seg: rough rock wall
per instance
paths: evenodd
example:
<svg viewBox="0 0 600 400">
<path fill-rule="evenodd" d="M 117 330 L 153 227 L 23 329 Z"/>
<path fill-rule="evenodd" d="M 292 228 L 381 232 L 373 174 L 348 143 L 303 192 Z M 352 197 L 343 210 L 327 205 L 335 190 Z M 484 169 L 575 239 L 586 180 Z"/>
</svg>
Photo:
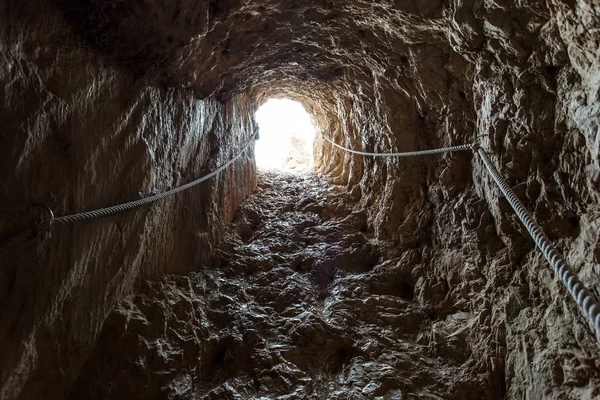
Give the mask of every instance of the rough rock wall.
<svg viewBox="0 0 600 400">
<path fill-rule="evenodd" d="M 213 261 L 201 272 L 182 276 L 169 276 L 148 283 L 139 293 L 120 304 L 109 316 L 96 347 L 69 398 L 74 399 L 136 398 L 195 399 L 275 398 L 280 399 L 380 399 L 399 400 L 409 398 L 446 399 L 502 399 L 502 375 L 490 376 L 487 365 L 471 355 L 468 339 L 469 312 L 455 312 L 441 319 L 435 301 L 440 291 L 415 291 L 415 284 L 421 277 L 420 251 L 398 251 L 393 242 L 374 239 L 373 232 L 368 232 L 365 210 L 355 210 L 357 197 L 348 196 L 344 186 L 334 186 L 324 177 L 262 172 L 258 178 L 258 191 L 241 205 L 228 232 Z"/>
<path fill-rule="evenodd" d="M 2 122 L 1 145 L 0 232 L 5 235 L 48 216 L 32 203 L 48 204 L 58 216 L 133 200 L 186 183 L 228 160 L 254 134 L 253 105 L 243 94 L 223 104 L 213 100 L 197 100 L 190 90 L 152 87 L 120 66 L 111 64 L 76 35 L 53 4 L 34 1 L 3 1 L 0 5 L 0 118 Z M 222 232 L 223 224 L 231 219 L 237 205 L 255 186 L 254 166 L 250 150 L 224 174 L 189 191 L 149 207 L 93 222 L 55 228 L 49 237 L 40 237 L 0 253 L 0 398 L 47 398 L 49 391 L 59 399 L 64 396 L 70 382 L 75 379 L 108 312 L 142 280 L 168 273 L 185 273 L 198 269 L 209 257 L 212 245 Z"/>
<path fill-rule="evenodd" d="M 371 12 L 373 23 L 364 36 L 375 35 L 381 43 L 355 62 L 368 65 L 372 75 L 347 71 L 341 79 L 325 86 L 324 95 L 298 96 L 320 113 L 321 131 L 352 148 L 381 152 L 432 148 L 478 141 L 498 155 L 493 159 L 501 166 L 527 207 L 533 211 L 551 238 L 558 243 L 577 272 L 598 296 L 600 249 L 598 158 L 598 38 L 598 4 L 550 2 L 523 5 L 474 2 L 453 2 L 437 11 L 438 21 L 422 12 L 417 29 L 420 40 L 415 44 L 402 29 L 387 29 L 383 34 L 378 28 L 392 25 L 386 17 Z M 423 277 L 415 289 L 423 304 L 438 308 L 442 321 L 467 312 L 472 356 L 488 363 L 490 376 L 499 377 L 509 398 L 523 397 L 588 398 L 597 396 L 598 346 L 572 301 L 526 234 L 478 160 L 467 154 L 392 161 L 372 160 L 346 155 L 340 163 L 340 151 L 319 140 L 320 169 L 349 184 L 350 193 L 361 196 L 372 228 L 382 239 L 394 238 L 403 249 L 416 249 L 422 254 Z M 406 43 L 403 56 L 391 50 L 385 46 L 398 41 Z M 429 304 L 431 291 L 441 290 L 438 304 Z M 413 15 L 407 2 L 402 12 Z M 323 108 L 324 98 L 335 104 Z M 444 36 L 434 34 L 441 24 Z"/>
<path fill-rule="evenodd" d="M 352 147 L 374 151 L 414 150 L 478 141 L 497 154 L 493 159 L 502 167 L 521 199 L 565 252 L 571 265 L 598 296 L 600 249 L 598 165 L 598 38 L 592 34 L 599 28 L 598 3 L 576 2 L 570 5 L 551 2 L 523 6 L 473 2 L 456 2 L 445 8 L 447 42 L 432 40 L 411 47 L 406 63 L 414 84 L 399 83 L 398 70 L 388 70 L 356 85 L 338 102 L 342 122 L 336 137 Z M 466 154 L 416 160 L 384 161 L 357 160 L 355 156 L 347 157 L 343 165 L 336 165 L 335 175 L 350 183 L 351 191 L 361 193 L 373 228 L 383 238 L 396 238 L 403 249 L 417 248 L 422 257 L 423 275 L 415 290 L 425 305 L 430 301 L 427 292 L 440 290 L 438 317 L 444 320 L 457 313 L 468 316 L 469 344 L 473 356 L 489 364 L 489 376 L 500 376 L 508 398 L 590 398 L 598 396 L 598 345 L 574 304 L 515 217 L 478 160 Z M 332 160 L 337 149 L 329 149 L 327 143 L 321 152 Z M 407 93 L 413 101 L 402 100 L 401 93 Z M 365 92 L 370 101 L 360 99 Z"/>
<path fill-rule="evenodd" d="M 500 164 L 522 199 L 557 243 L 588 286 L 598 287 L 599 242 L 598 73 L 598 34 L 600 6 L 597 0 L 520 2 L 478 1 L 292 1 L 84 1 L 56 0 L 71 22 L 103 56 L 160 85 L 188 87 L 199 97 L 216 96 L 224 100 L 248 90 L 257 102 L 270 96 L 287 96 L 303 101 L 324 133 L 355 148 L 378 151 L 405 150 L 460 144 L 477 140 L 497 154 L 493 160 Z M 467 153 L 415 159 L 373 160 L 350 157 L 317 140 L 320 168 L 345 184 L 367 213 L 370 228 L 378 237 L 395 241 L 400 252 L 420 254 L 414 267 L 421 274 L 415 285 L 415 299 L 432 311 L 433 327 L 462 317 L 472 361 L 480 364 L 508 398 L 590 398 L 598 386 L 598 347 L 576 308 L 531 243 L 477 160 Z"/>
</svg>

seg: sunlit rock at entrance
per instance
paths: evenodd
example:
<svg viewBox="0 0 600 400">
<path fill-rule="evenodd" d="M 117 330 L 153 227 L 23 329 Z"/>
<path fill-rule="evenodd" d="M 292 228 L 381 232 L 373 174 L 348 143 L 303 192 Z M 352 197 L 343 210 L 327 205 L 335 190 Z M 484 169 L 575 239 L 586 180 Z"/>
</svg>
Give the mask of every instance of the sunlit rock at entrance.
<svg viewBox="0 0 600 400">
<path fill-rule="evenodd" d="M 260 107 L 256 114 L 256 118 L 259 125 L 260 138 L 256 143 L 256 165 L 259 170 L 278 170 L 291 172 L 304 173 L 313 169 L 313 143 L 315 132 L 310 116 L 299 102 L 287 99 L 270 99 Z"/>
</svg>

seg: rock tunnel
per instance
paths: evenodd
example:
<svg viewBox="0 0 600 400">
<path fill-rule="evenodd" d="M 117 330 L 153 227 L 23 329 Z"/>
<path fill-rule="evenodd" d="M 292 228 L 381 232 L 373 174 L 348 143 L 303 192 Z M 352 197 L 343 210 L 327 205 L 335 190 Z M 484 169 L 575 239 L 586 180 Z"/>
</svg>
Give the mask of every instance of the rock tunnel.
<svg viewBox="0 0 600 400">
<path fill-rule="evenodd" d="M 483 147 L 586 286 L 600 295 L 600 2 L 579 0 L 507 1 L 485 0 L 106 0 L 0 0 L 1 179 L 0 184 L 0 399 L 413 399 L 590 399 L 600 397 L 600 346 L 588 324 L 478 159 L 470 152 L 406 158 L 369 158 L 343 152 L 323 139 L 323 135 L 349 148 L 373 152 L 410 151 L 477 143 Z M 45 205 L 60 215 L 101 208 L 162 193 L 198 178 L 228 161 L 256 132 L 255 110 L 271 98 L 295 99 L 307 109 L 318 133 L 314 145 L 314 173 L 301 175 L 256 172 L 252 148 L 217 176 L 189 190 L 146 207 L 97 220 L 29 232 L 23 240 L 11 241 L 12 235 L 48 217 Z"/>
</svg>

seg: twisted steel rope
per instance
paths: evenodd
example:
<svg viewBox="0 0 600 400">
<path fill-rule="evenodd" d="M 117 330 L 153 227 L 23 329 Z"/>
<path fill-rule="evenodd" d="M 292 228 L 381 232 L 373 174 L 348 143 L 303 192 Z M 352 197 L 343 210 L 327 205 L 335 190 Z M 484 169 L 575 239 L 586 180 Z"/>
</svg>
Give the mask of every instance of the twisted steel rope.
<svg viewBox="0 0 600 400">
<path fill-rule="evenodd" d="M 576 302 L 582 312 L 586 317 L 594 330 L 598 339 L 600 340 L 600 304 L 593 294 L 584 285 L 568 265 L 566 261 L 554 246 L 543 230 L 534 220 L 531 214 L 524 206 L 482 148 L 476 148 L 478 153 L 491 176 L 513 208 L 515 212 L 526 228 L 540 250 L 571 295 Z"/>
<path fill-rule="evenodd" d="M 352 150 L 337 144 L 323 134 L 326 140 L 336 147 L 350 153 L 375 157 L 397 157 L 423 155 L 470 150 L 477 153 L 481 158 L 487 170 L 504 195 L 538 247 L 575 301 L 580 310 L 589 322 L 599 341 L 600 339 L 600 304 L 594 295 L 579 279 L 577 275 L 573 272 L 562 255 L 558 251 L 544 232 L 542 228 L 538 225 L 499 171 L 493 164 L 485 151 L 477 144 L 470 144 L 430 150 L 396 153 L 371 153 Z"/>
<path fill-rule="evenodd" d="M 330 143 L 334 146 L 343 150 L 350 153 L 355 154 L 366 156 L 375 157 L 401 157 L 414 156 L 425 155 L 438 154 L 447 152 L 451 152 L 466 151 L 473 150 L 474 146 L 473 144 L 461 145 L 443 148 L 428 150 L 406 152 L 388 153 L 380 153 L 364 152 L 350 149 L 342 146 L 336 143 L 329 138 L 323 134 L 322 136 Z"/>
<path fill-rule="evenodd" d="M 595 332 L 597 337 L 600 341 L 600 303 L 579 279 L 577 275 L 572 271 L 563 257 L 557 250 L 541 228 L 534 220 L 532 216 L 522 203 L 483 149 L 476 144 L 469 144 L 429 150 L 392 153 L 372 153 L 353 150 L 339 145 L 324 135 L 322 136 L 336 147 L 350 153 L 374 157 L 399 157 L 425 155 L 472 150 L 480 156 L 486 168 L 528 231 L 537 246 L 569 292 Z M 97 210 L 54 218 L 46 222 L 49 228 L 51 224 L 61 225 L 104 217 L 152 203 L 190 188 L 215 176 L 238 159 L 250 145 L 256 136 L 256 133 L 235 157 L 212 172 L 194 181 L 171 190 L 143 199 Z"/>
<path fill-rule="evenodd" d="M 57 217 L 42 222 L 39 228 L 44 229 L 48 229 L 55 225 L 63 225 L 96 219 L 133 209 L 150 204 L 188 189 L 201 183 L 215 176 L 232 164 L 249 148 L 257 134 L 255 133 L 248 141 L 241 151 L 226 163 L 222 165 L 212 172 L 191 182 L 165 192 L 142 199 L 100 209 L 80 213 Z"/>
</svg>

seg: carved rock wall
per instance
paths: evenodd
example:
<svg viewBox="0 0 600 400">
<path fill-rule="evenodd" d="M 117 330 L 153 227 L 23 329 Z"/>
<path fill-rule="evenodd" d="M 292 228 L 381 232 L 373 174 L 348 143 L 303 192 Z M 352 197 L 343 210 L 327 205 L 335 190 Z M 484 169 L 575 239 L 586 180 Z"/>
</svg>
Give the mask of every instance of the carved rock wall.
<svg viewBox="0 0 600 400">
<path fill-rule="evenodd" d="M 73 33 L 55 5 L 33 1 L 5 1 L 0 7 L 0 64 L 2 133 L 0 151 L 2 177 L 0 185 L 1 231 L 5 235 L 48 216 L 34 202 L 50 206 L 58 216 L 93 209 L 144 197 L 189 182 L 230 159 L 254 133 L 253 103 L 243 94 L 223 104 L 213 100 L 197 100 L 189 90 L 157 88 L 135 78 L 128 70 L 108 62 Z M 58 399 L 66 395 L 70 382 L 76 378 L 106 316 L 119 300 L 133 291 L 142 280 L 170 273 L 183 274 L 197 269 L 210 257 L 211 249 L 241 200 L 255 188 L 253 154 L 249 150 L 236 164 L 219 177 L 159 204 L 98 221 L 61 227 L 0 253 L 0 338 L 2 358 L 0 362 L 0 398 L 47 398 L 49 392 Z"/>
<path fill-rule="evenodd" d="M 305 103 L 321 132 L 341 144 L 368 151 L 403 151 L 479 142 L 490 150 L 516 191 L 588 286 L 598 293 L 600 255 L 599 50 L 600 4 L 597 0 L 520 2 L 465 0 L 440 1 L 284 0 L 261 1 L 54 1 L 87 45 L 83 46 L 51 6 L 5 2 L 3 40 L 5 97 L 16 103 L 4 107 L 18 134 L 3 135 L 3 201 L 12 216 L 31 199 L 49 202 L 64 210 L 105 203 L 139 194 L 184 177 L 180 170 L 208 160 L 211 151 L 229 151 L 253 129 L 252 110 L 268 97 L 290 97 Z M 463 361 L 485 376 L 498 398 L 594 398 L 599 386 L 598 345 L 574 304 L 526 234 L 478 160 L 468 153 L 408 159 L 370 159 L 346 155 L 319 138 L 315 144 L 317 168 L 345 187 L 367 221 L 366 228 L 375 238 L 395 243 L 395 257 L 407 261 L 400 269 L 415 271 L 414 300 L 429 313 L 423 329 L 431 329 L 425 347 L 444 348 L 460 324 L 460 341 L 469 348 Z M 125 233 L 135 244 L 123 244 L 123 255 L 113 255 L 106 226 L 74 228 L 69 238 L 53 236 L 43 249 L 64 268 L 63 278 L 54 278 L 58 267 L 37 268 L 2 282 L 19 282 L 23 294 L 37 291 L 28 276 L 37 275 L 41 293 L 52 287 L 56 294 L 33 301 L 54 311 L 31 315 L 32 302 L 14 300 L 13 316 L 4 336 L 30 350 L 43 345 L 45 352 L 13 350 L 8 365 L 24 354 L 22 370 L 2 369 L 3 391 L 25 398 L 54 383 L 61 394 L 78 374 L 102 321 L 117 299 L 129 292 L 136 277 L 197 268 L 207 260 L 193 246 L 209 249 L 218 235 L 209 232 L 198 241 L 184 232 L 174 238 L 167 222 L 174 215 L 159 208 L 137 214 L 138 225 Z M 198 196 L 216 222 L 229 215 L 254 181 L 248 166 Z M 96 265 L 109 263 L 117 271 L 125 259 L 125 265 L 141 265 L 156 274 L 131 274 L 116 279 L 119 288 L 107 301 L 78 283 L 84 271 L 109 271 Z M 76 337 L 64 333 L 73 326 L 93 328 L 80 347 L 82 354 L 62 353 L 50 345 L 61 340 L 76 348 Z M 82 130 L 77 123 L 91 118 L 70 118 L 55 99 L 75 94 L 70 103 L 82 108 L 76 115 L 104 115 Z M 218 122 L 204 142 L 174 128 L 193 125 L 187 119 Z M 42 378 L 39 365 L 70 365 L 64 381 Z M 150 232 L 146 224 L 163 226 L 165 246 L 138 245 Z M 141 132 L 121 114 L 130 109 L 144 115 L 155 129 Z M 76 303 L 83 294 L 104 311 L 84 320 Z M 27 259 L 43 251 L 38 248 L 12 253 L 13 265 L 36 265 Z M 58 261 L 70 254 L 64 247 L 87 248 L 98 243 L 91 257 L 72 256 L 70 264 Z M 65 322 L 42 330 L 31 329 L 44 314 Z M 85 168 L 94 150 L 107 175 Z M 216 226 L 199 209 L 198 233 Z M 143 163 L 154 165 L 153 156 L 162 167 L 145 177 Z M 185 196 L 162 206 L 181 212 Z M 97 100 L 86 103 L 86 95 L 105 99 L 112 93 L 99 114 Z M 223 211 L 216 199 L 229 199 L 228 191 L 238 193 Z M 72 166 L 64 166 L 64 151 L 88 148 L 71 154 Z M 167 126 L 175 109 L 182 114 L 177 126 Z M 63 300 L 74 286 L 80 290 L 70 304 Z M 194 157 L 179 149 L 191 139 Z M 110 164 L 110 151 L 128 153 Z M 17 197 L 6 188 L 20 187 L 25 195 Z M 25 318 L 17 318 L 20 304 L 25 304 Z M 162 253 L 180 248 L 172 260 Z M 170 128 L 176 141 L 170 142 L 164 136 Z M 90 183 L 103 197 L 90 195 Z M 73 197 L 61 197 L 67 184 Z M 103 130 L 100 136 L 85 132 Z M 189 239 L 195 246 L 179 244 Z"/>
</svg>

